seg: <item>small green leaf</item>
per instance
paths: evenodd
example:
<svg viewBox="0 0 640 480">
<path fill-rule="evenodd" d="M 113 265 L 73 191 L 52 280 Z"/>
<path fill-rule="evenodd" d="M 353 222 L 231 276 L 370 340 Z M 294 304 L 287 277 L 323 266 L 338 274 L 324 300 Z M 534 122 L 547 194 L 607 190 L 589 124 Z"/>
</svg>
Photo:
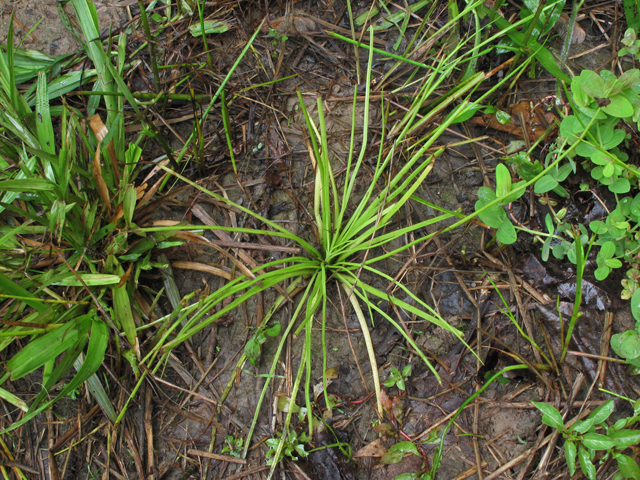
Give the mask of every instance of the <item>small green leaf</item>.
<svg viewBox="0 0 640 480">
<path fill-rule="evenodd" d="M 385 464 L 394 464 L 400 462 L 405 455 L 409 454 L 413 454 L 419 456 L 418 450 L 413 442 L 408 441 L 404 441 L 396 444 L 391 447 L 380 459 L 380 463 Z"/>
<path fill-rule="evenodd" d="M 613 163 L 607 163 L 603 168 L 602 173 L 604 177 L 611 177 L 615 172 L 615 167 Z"/>
<path fill-rule="evenodd" d="M 281 326 L 279 322 L 276 322 L 272 327 L 268 328 L 265 332 L 267 336 L 273 337 L 277 336 L 280 332 L 281 330 Z"/>
<path fill-rule="evenodd" d="M 599 255 L 606 259 L 613 257 L 615 253 L 616 248 L 615 244 L 611 241 L 606 241 L 601 247 Z"/>
<path fill-rule="evenodd" d="M 601 266 L 594 271 L 594 275 L 597 280 L 601 281 L 605 280 L 611 271 L 610 267 L 605 266 Z"/>
<path fill-rule="evenodd" d="M 611 347 L 617 355 L 628 360 L 640 357 L 640 334 L 635 330 L 628 330 L 628 331 L 618 334 L 613 335 L 611 339 Z"/>
<path fill-rule="evenodd" d="M 542 422 L 547 425 L 553 428 L 562 429 L 564 428 L 562 417 L 559 411 L 552 406 L 545 403 L 537 402 L 531 402 L 535 407 L 543 413 Z"/>
<path fill-rule="evenodd" d="M 592 418 L 587 418 L 587 419 L 574 423 L 569 430 L 577 433 L 582 434 L 590 430 L 594 425 L 596 421 Z"/>
<path fill-rule="evenodd" d="M 622 84 L 625 89 L 633 87 L 640 79 L 640 70 L 636 69 L 631 69 L 624 72 L 619 78 L 620 83 Z"/>
<path fill-rule="evenodd" d="M 620 268 L 622 266 L 622 262 L 618 259 L 614 258 L 610 259 L 608 259 L 604 262 L 606 266 L 612 269 L 616 268 Z"/>
<path fill-rule="evenodd" d="M 608 228 L 604 222 L 597 220 L 596 220 L 589 223 L 589 226 L 593 233 L 599 234 L 601 235 L 607 233 L 608 229 Z"/>
<path fill-rule="evenodd" d="M 125 223 L 128 227 L 132 220 L 136 204 L 136 197 L 137 193 L 134 184 L 129 184 L 126 188 L 123 200 L 123 208 Z"/>
<path fill-rule="evenodd" d="M 215 20 L 204 20 L 204 32 L 206 35 L 224 33 L 230 29 L 230 25 L 224 22 Z M 200 21 L 189 26 L 190 34 L 196 37 L 202 36 L 202 26 Z"/>
<path fill-rule="evenodd" d="M 517 239 L 517 234 L 513 225 L 509 219 L 505 218 L 503 222 L 497 231 L 496 237 L 499 241 L 504 244 L 513 244 Z"/>
<path fill-rule="evenodd" d="M 505 124 L 509 124 L 511 121 L 511 115 L 506 112 L 502 110 L 497 110 L 495 114 L 496 118 L 498 122 L 504 125 Z"/>
<path fill-rule="evenodd" d="M 628 99 L 623 95 L 619 93 L 608 99 L 612 102 L 604 107 L 603 106 L 603 111 L 609 115 L 614 117 L 621 118 L 631 117 L 634 113 L 634 109 Z"/>
<path fill-rule="evenodd" d="M 128 342 L 132 346 L 136 346 L 137 342 L 136 327 L 131 306 L 131 302 L 126 284 L 120 287 L 116 285 L 112 287 L 113 306 L 116 320 L 123 329 Z M 120 266 L 119 270 L 123 272 Z"/>
<path fill-rule="evenodd" d="M 580 73 L 582 87 L 586 94 L 593 98 L 599 97 L 603 94 L 605 82 L 598 74 L 590 70 L 585 69 Z"/>
<path fill-rule="evenodd" d="M 541 257 L 544 262 L 548 261 L 550 251 L 550 247 L 552 239 L 551 235 L 550 237 L 549 235 L 544 241 L 541 253 Z"/>
<path fill-rule="evenodd" d="M 546 214 L 545 219 L 545 223 L 548 233 L 552 235 L 555 232 L 553 220 L 550 214 Z"/>
<path fill-rule="evenodd" d="M 545 175 L 536 182 L 534 186 L 534 192 L 537 194 L 542 194 L 550 191 L 557 187 L 558 183 L 556 179 L 549 175 Z"/>
<path fill-rule="evenodd" d="M 477 214 L 482 222 L 493 228 L 499 228 L 507 217 L 504 211 L 499 205 L 495 205 Z M 484 207 L 484 203 L 480 200 L 478 200 L 475 205 L 475 210 L 478 211 Z"/>
<path fill-rule="evenodd" d="M 258 361 L 261 355 L 261 349 L 260 344 L 257 340 L 255 336 L 252 336 L 247 342 L 245 346 L 244 352 L 246 356 L 254 367 L 258 367 Z"/>
<path fill-rule="evenodd" d="M 498 164 L 496 168 L 496 197 L 500 198 L 505 196 L 510 193 L 511 189 L 511 175 L 507 167 L 502 164 Z"/>
</svg>

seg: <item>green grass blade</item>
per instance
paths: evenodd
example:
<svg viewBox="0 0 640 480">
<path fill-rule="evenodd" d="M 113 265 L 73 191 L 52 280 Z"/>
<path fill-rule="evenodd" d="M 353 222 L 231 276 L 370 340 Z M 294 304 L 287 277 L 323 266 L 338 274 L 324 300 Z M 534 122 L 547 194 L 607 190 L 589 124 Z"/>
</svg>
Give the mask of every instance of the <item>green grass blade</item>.
<svg viewBox="0 0 640 480">
<path fill-rule="evenodd" d="M 11 373 L 11 379 L 14 380 L 21 378 L 26 375 L 43 366 L 46 362 L 56 358 L 57 356 L 66 351 L 78 342 L 79 337 L 88 331 L 90 325 L 88 316 L 82 316 L 71 322 L 40 337 L 33 340 L 9 360 L 6 365 L 6 369 Z"/>
<path fill-rule="evenodd" d="M 102 44 L 100 40 L 100 34 L 98 18 L 96 8 L 94 3 L 87 0 L 70 0 L 75 11 L 86 42 L 84 45 L 87 50 L 88 56 L 92 60 L 97 71 L 97 74 L 105 91 L 112 93 L 115 91 L 113 82 L 114 78 L 108 68 L 111 64 L 105 52 Z M 107 124 L 111 124 L 117 113 L 117 103 L 114 96 L 109 95 L 105 95 L 104 99 L 107 110 L 108 120 Z"/>
<path fill-rule="evenodd" d="M 46 75 L 41 71 L 38 76 L 36 99 L 36 129 L 41 148 L 52 155 L 56 155 L 55 139 L 49 106 L 49 102 L 47 80 Z M 53 181 L 53 178 L 48 178 Z"/>
<path fill-rule="evenodd" d="M 41 303 L 39 299 L 4 275 L 5 274 L 0 273 L 0 291 L 17 297 L 21 297 L 26 304 L 40 312 L 47 310 L 47 304 Z"/>
</svg>

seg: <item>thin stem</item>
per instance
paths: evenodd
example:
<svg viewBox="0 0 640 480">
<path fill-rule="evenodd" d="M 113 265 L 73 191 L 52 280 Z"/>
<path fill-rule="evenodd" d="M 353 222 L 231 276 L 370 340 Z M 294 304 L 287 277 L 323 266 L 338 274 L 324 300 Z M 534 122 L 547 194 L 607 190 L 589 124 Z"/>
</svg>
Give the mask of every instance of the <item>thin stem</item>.
<svg viewBox="0 0 640 480">
<path fill-rule="evenodd" d="M 156 58 L 155 47 L 154 42 L 151 41 L 152 37 L 149 26 L 148 19 L 146 12 L 146 6 L 142 0 L 138 0 L 138 5 L 140 9 L 140 14 L 145 32 L 145 35 L 148 40 L 148 44 L 149 48 L 150 56 L 154 78 L 154 84 L 156 89 L 156 93 L 160 91 L 160 82 L 158 66 Z"/>
</svg>

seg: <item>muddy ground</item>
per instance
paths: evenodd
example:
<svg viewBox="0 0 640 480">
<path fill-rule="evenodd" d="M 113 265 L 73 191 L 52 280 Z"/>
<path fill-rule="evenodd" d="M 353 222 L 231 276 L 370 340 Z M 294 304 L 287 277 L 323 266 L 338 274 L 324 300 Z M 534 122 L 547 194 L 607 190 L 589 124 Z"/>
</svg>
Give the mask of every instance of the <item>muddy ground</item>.
<svg viewBox="0 0 640 480">
<path fill-rule="evenodd" d="M 535 363 L 535 353 L 503 312 L 505 306 L 484 278 L 487 272 L 502 292 L 512 313 L 541 346 L 548 340 L 557 359 L 560 352 L 556 298 L 560 295 L 562 312 L 569 311 L 574 270 L 569 262 L 539 262 L 539 247 L 525 234 L 513 247 L 498 252 L 481 248 L 489 241 L 488 231 L 471 224 L 430 241 L 412 261 L 403 280 L 413 293 L 432 306 L 449 323 L 467 333 L 482 326 L 482 349 L 475 347 L 485 366 L 451 334 L 414 319 L 407 320 L 417 344 L 437 363 L 441 385 L 386 320 L 373 317 L 371 331 L 382 381 L 391 374 L 391 367 L 413 366 L 404 396 L 394 387 L 384 387 L 397 418 L 380 420 L 375 413 L 371 375 L 358 322 L 348 309 L 344 318 L 337 292 L 333 292 L 327 327 L 328 367 L 335 370 L 329 391 L 343 401 L 327 420 L 336 437 L 327 429 L 312 440 L 312 447 L 347 442 L 355 455 L 351 462 L 335 447 L 319 450 L 300 462 L 284 462 L 276 478 L 347 479 L 392 479 L 403 473 L 421 471 L 424 459 L 411 454 L 395 465 L 380 464 L 380 454 L 406 436 L 419 440 L 430 462 L 444 421 L 484 382 L 484 374 L 513 363 L 509 356 L 513 351 Z M 244 363 L 223 406 L 218 405 L 257 317 L 270 307 L 276 296 L 271 290 L 176 351 L 136 397 L 123 424 L 133 439 L 122 436 L 116 440 L 117 461 L 111 458 L 112 478 L 196 478 L 266 478 L 266 443 L 285 418 L 277 399 L 290 391 L 299 360 L 300 339 L 290 339 L 263 406 L 246 462 L 234 463 L 208 458 L 197 452 L 222 453 L 227 436 L 243 439 L 249 430 L 260 393 L 279 339 L 266 340 L 259 368 Z M 258 81 L 261 67 L 271 76 L 303 75 L 247 94 L 230 107 L 236 130 L 240 177 L 246 192 L 242 192 L 223 157 L 224 145 L 216 135 L 221 123 L 215 116 L 207 127 L 206 172 L 190 167 L 186 173 L 245 206 L 258 205 L 264 216 L 287 225 L 297 234 L 309 236 L 310 187 L 313 177 L 301 128 L 304 123 L 294 90 L 300 87 L 313 114 L 316 93 L 325 96 L 330 147 L 336 159 L 344 158 L 349 142 L 351 88 L 355 82 L 353 49 L 327 37 L 318 22 L 311 21 L 286 33 L 290 38 L 282 45 L 274 45 L 265 34 L 256 41 L 260 55 L 246 61 L 232 88 L 238 90 Z M 464 410 L 446 436 L 444 456 L 438 479 L 476 478 L 477 459 L 482 459 L 483 478 L 528 478 L 536 471 L 541 440 L 549 434 L 529 400 L 560 402 L 559 392 L 570 392 L 579 373 L 587 376 L 575 400 L 601 401 L 607 397 L 591 389 L 597 365 L 585 357 L 569 356 L 560 378 L 546 373 L 518 375 L 490 386 L 475 405 Z M 452 127 L 439 141 L 442 146 L 470 136 L 486 136 L 482 142 L 452 149 L 441 156 L 418 196 L 448 209 L 473 212 L 477 189 L 493 177 L 491 172 L 509 145 L 521 138 L 479 126 Z M 82 426 L 83 441 L 57 457 L 62 478 L 105 478 L 106 450 L 100 415 L 87 417 L 93 405 L 88 396 L 79 402 L 67 401 L 56 405 L 55 416 L 62 422 L 46 434 L 59 439 L 68 429 L 66 419 L 89 418 Z M 4 1 L 0 37 L 5 38 L 9 12 L 15 7 L 16 33 L 24 47 L 55 55 L 77 52 L 80 46 L 58 19 L 57 8 L 65 8 L 73 21 L 72 8 L 52 2 Z M 598 354 L 607 312 L 615 312 L 611 328 L 614 333 L 634 326 L 628 308 L 619 299 L 619 280 L 609 279 L 607 285 L 597 285 L 584 309 L 586 316 L 578 325 L 572 350 Z M 202 222 L 206 214 L 220 225 L 244 225 L 248 220 L 189 189 L 163 203 L 144 221 L 167 220 Z M 588 36 L 569 53 L 573 68 L 595 68 L 611 57 L 611 47 L 580 56 L 606 40 L 588 17 L 580 22 Z M 172 273 L 181 296 L 216 289 L 223 283 L 218 276 L 175 267 Z M 555 84 L 543 70 L 534 79 L 523 79 L 507 103 L 536 102 L 555 92 Z M 187 261 L 230 267 L 224 255 L 201 245 L 188 244 L 166 251 L 169 262 Z M 121 27 L 137 14 L 137 7 L 96 2 L 102 33 Z M 609 389 L 636 398 L 640 386 L 618 364 L 609 364 L 603 384 Z M 222 70 L 230 64 L 226 48 L 236 53 L 246 35 L 238 30 L 211 40 L 217 66 Z M 120 408 L 134 385 L 129 368 L 111 357 L 109 367 L 119 380 L 108 393 Z M 325 5 L 308 2 L 308 12 L 326 22 L 344 24 L 345 5 L 338 1 Z M 531 228 L 542 225 L 545 209 L 537 204 L 530 215 L 526 194 L 513 213 Z M 161 129 L 176 149 L 193 127 L 190 119 Z M 252 31 L 247 22 L 264 17 L 263 4 L 238 8 L 244 33 Z M 399 221 L 420 221 L 436 213 L 415 201 Z M 163 285 L 163 277 L 153 270 L 142 279 L 147 299 Z M 314 343 L 313 384 L 321 382 L 322 350 L 318 336 Z M 384 270 L 393 277 L 406 264 L 411 253 L 386 260 Z M 567 469 L 556 452 L 549 470 L 559 479 Z M 376 53 L 374 71 L 381 76 L 393 63 Z M 187 102 L 171 105 L 168 113 L 177 118 L 192 107 Z M 293 306 L 287 305 L 276 316 L 284 328 L 291 317 Z M 592 197 L 575 209 L 580 220 L 596 203 Z M 268 5 L 272 20 L 284 15 L 283 4 L 272 2 Z M 163 153 L 157 144 L 149 142 L 144 155 L 150 159 Z M 252 257 L 261 264 L 279 253 L 253 251 Z M 395 40 L 392 33 L 380 33 L 381 47 L 389 49 Z M 171 312 L 173 307 L 164 298 L 158 306 L 158 316 Z M 379 131 L 380 111 L 377 105 L 372 112 L 372 128 Z M 46 473 L 47 460 L 37 462 L 26 453 L 25 459 Z M 612 35 L 622 26 L 609 21 L 605 33 Z M 25 31 L 42 19 L 42 23 L 27 37 Z M 621 402 L 616 415 L 624 415 L 626 406 Z M 357 187 L 366 189 L 368 179 L 363 177 Z M 33 431 L 46 431 L 41 421 Z M 253 241 L 238 234 L 235 241 Z M 514 460 L 496 477 L 492 474 Z M 360 106 L 355 119 L 362 121 Z"/>
</svg>

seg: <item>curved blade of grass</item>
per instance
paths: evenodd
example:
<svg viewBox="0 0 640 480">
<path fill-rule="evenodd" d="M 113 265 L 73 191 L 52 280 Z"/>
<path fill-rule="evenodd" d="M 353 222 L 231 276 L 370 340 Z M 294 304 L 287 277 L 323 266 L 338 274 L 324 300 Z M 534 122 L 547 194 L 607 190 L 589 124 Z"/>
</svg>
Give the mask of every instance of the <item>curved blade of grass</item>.
<svg viewBox="0 0 640 480">
<path fill-rule="evenodd" d="M 364 283 L 360 282 L 356 277 L 357 289 L 355 283 L 350 282 L 341 275 L 336 277 L 340 280 L 340 284 L 346 293 L 348 298 L 352 305 L 358 319 L 365 342 L 367 352 L 369 357 L 369 361 L 372 369 L 372 374 L 376 396 L 378 416 L 382 417 L 384 413 L 381 402 L 381 391 L 380 382 L 377 364 L 370 334 L 367 323 L 355 293 L 360 288 L 366 288 Z M 365 296 L 360 297 L 368 303 Z"/>
<path fill-rule="evenodd" d="M 49 106 L 49 102 L 47 80 L 46 76 L 44 72 L 40 72 L 38 76 L 36 100 L 36 129 L 40 145 L 44 151 L 52 155 L 56 155 L 55 143 L 55 139 Z M 56 181 L 50 174 L 46 176 L 52 181 Z"/>
<path fill-rule="evenodd" d="M 231 206 L 256 219 L 268 225 L 278 232 L 284 237 L 296 242 L 311 254 L 317 257 L 318 251 L 307 242 L 276 223 L 269 220 L 261 216 L 253 211 L 209 190 L 164 166 L 157 165 L 162 169 L 179 179 L 206 194 L 226 204 Z M 225 227 L 214 227 L 208 226 L 204 228 L 225 230 Z M 236 227 L 235 229 L 228 227 L 226 231 L 242 231 Z M 263 230 L 261 234 L 266 234 Z"/>
<path fill-rule="evenodd" d="M 170 342 L 164 346 L 165 350 L 169 350 L 177 346 L 201 330 L 237 307 L 260 292 L 265 290 L 287 279 L 296 277 L 309 275 L 315 273 L 315 269 L 305 265 L 293 265 L 274 272 L 268 272 L 258 276 L 254 279 L 247 280 L 240 285 L 234 284 L 232 288 L 223 288 L 222 291 L 212 295 L 216 299 L 212 301 L 205 300 L 205 304 L 198 313 L 193 316 L 185 325 L 184 329 Z M 244 294 L 236 298 L 226 306 L 219 311 L 200 322 L 203 316 L 214 306 L 220 303 L 238 291 L 244 290 L 248 289 Z M 163 338 L 166 339 L 183 319 L 182 316 L 172 328 L 168 329 Z"/>
<path fill-rule="evenodd" d="M 86 42 L 84 46 L 97 71 L 97 75 L 106 92 L 112 93 L 115 92 L 112 73 L 108 69 L 111 63 L 104 50 L 100 37 L 99 23 L 95 4 L 87 0 L 71 0 L 72 4 L 77 16 L 79 24 L 85 38 Z M 108 124 L 112 124 L 113 120 L 117 114 L 117 103 L 114 96 L 108 95 L 104 95 L 104 99 L 108 117 Z M 135 102 L 132 106 L 136 108 Z"/>
</svg>

